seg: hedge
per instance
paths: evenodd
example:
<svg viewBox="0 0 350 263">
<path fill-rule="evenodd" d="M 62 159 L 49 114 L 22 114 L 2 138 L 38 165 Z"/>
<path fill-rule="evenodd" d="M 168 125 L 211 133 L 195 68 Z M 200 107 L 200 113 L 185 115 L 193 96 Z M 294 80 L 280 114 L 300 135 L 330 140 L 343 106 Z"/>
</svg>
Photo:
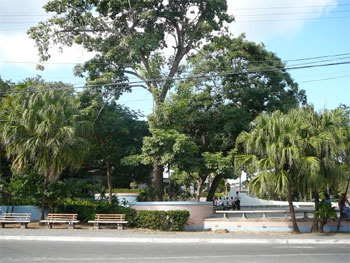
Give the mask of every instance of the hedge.
<svg viewBox="0 0 350 263">
<path fill-rule="evenodd" d="M 126 214 L 126 219 L 128 222 L 128 226 L 161 230 L 166 231 L 178 231 L 183 229 L 190 215 L 189 211 L 185 210 L 158 211 L 142 210 L 137 211 L 133 209 L 119 206 L 105 202 L 96 202 L 85 200 L 66 200 L 65 204 L 58 207 L 55 212 L 74 213 L 78 213 L 78 219 L 84 222 L 94 219 L 95 214 Z"/>
<path fill-rule="evenodd" d="M 96 202 L 85 200 L 68 200 L 65 204 L 58 207 L 56 212 L 73 213 L 78 213 L 78 219 L 82 221 L 82 222 L 86 222 L 94 219 L 95 214 L 106 214 L 110 213 L 117 214 L 126 214 L 126 220 L 129 221 L 128 225 L 134 225 L 134 220 L 136 216 L 136 212 L 134 209 L 118 206 L 114 204 L 110 204 L 106 202 Z"/>
<path fill-rule="evenodd" d="M 185 210 L 160 211 L 159 211 L 139 210 L 136 215 L 135 221 L 135 225 L 138 227 L 154 229 L 168 231 L 178 231 L 183 229 L 190 215 L 189 211 Z"/>
</svg>

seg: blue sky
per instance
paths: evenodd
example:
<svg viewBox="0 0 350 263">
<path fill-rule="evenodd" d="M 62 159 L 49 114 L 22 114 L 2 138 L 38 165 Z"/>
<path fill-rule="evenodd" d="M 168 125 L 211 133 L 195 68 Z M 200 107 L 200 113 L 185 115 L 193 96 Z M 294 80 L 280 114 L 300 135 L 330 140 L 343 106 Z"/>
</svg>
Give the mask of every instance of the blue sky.
<svg viewBox="0 0 350 263">
<path fill-rule="evenodd" d="M 236 35 L 245 33 L 248 40 L 264 43 L 269 51 L 273 51 L 284 60 L 350 53 L 350 0 L 344 0 L 228 0 L 230 14 L 236 15 L 236 22 L 230 26 L 230 31 Z M 41 6 L 48 0 L 0 0 L 0 75 L 2 79 L 16 82 L 39 74 L 49 81 L 61 81 L 79 85 L 83 84 L 84 80 L 73 77 L 72 68 L 75 62 L 82 62 L 93 55 L 77 47 L 65 49 L 63 53 L 59 53 L 57 49 L 52 50 L 52 58 L 44 71 L 35 71 L 35 64 L 38 60 L 33 41 L 29 40 L 25 33 L 27 29 L 45 18 Z M 289 71 L 293 78 L 300 84 L 300 88 L 305 89 L 309 101 L 318 111 L 325 107 L 332 109 L 336 107 L 341 103 L 350 105 L 349 81 L 350 77 L 350 64 L 337 66 Z M 146 114 L 150 113 L 152 108 L 152 98 L 147 92 L 141 89 L 135 89 L 132 94 L 125 94 L 119 101 L 135 110 L 140 110 Z M 340 61 L 350 61 L 350 54 L 346 58 Z"/>
</svg>

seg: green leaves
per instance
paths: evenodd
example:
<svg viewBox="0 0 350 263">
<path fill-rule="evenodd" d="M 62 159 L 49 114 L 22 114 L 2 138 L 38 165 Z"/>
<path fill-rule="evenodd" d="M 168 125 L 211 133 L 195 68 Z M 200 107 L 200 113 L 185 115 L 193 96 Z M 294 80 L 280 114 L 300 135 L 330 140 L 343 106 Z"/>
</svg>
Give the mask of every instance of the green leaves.
<svg viewBox="0 0 350 263">
<path fill-rule="evenodd" d="M 85 123 L 80 123 L 77 117 L 79 113 L 78 102 L 75 100 L 69 87 L 65 87 L 66 90 L 47 90 L 47 88 L 61 86 L 61 84 L 44 84 L 36 83 L 37 87 L 34 93 L 21 93 L 8 96 L 4 100 L 2 106 L 4 124 L 1 129 L 2 137 L 2 141 L 5 145 L 8 156 L 13 159 L 13 165 L 17 170 L 22 171 L 32 165 L 38 173 L 43 175 L 52 181 L 56 180 L 59 176 L 63 169 L 69 166 L 74 169 L 80 166 L 87 151 L 87 143 L 76 127 L 80 125 L 84 126 L 83 130 L 88 131 L 90 127 Z"/>
</svg>

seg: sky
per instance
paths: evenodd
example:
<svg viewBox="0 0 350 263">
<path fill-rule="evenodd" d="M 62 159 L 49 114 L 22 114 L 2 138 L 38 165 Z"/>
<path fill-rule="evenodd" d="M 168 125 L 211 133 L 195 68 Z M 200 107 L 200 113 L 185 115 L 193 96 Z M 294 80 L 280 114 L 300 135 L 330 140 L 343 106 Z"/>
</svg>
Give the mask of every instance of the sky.
<svg viewBox="0 0 350 263">
<path fill-rule="evenodd" d="M 245 33 L 248 40 L 264 44 L 268 50 L 273 52 L 284 61 L 289 61 L 286 66 L 295 66 L 307 62 L 315 62 L 311 65 L 338 63 L 350 61 L 350 0 L 228 0 L 228 12 L 235 17 L 235 22 L 230 25 L 230 31 L 236 36 Z M 78 46 L 67 48 L 61 54 L 57 48 L 53 47 L 51 51 L 52 56 L 46 65 L 44 71 L 39 71 L 34 67 L 38 61 L 37 51 L 33 41 L 28 38 L 26 31 L 32 26 L 48 18 L 42 7 L 48 0 L 0 0 L 0 77 L 4 80 L 10 80 L 17 82 L 29 77 L 40 75 L 47 81 L 61 81 L 80 86 L 84 84 L 84 80 L 74 77 L 72 69 L 76 63 L 81 63 L 94 56 Z M 294 80 L 299 83 L 299 87 L 305 90 L 309 103 L 313 104 L 316 110 L 333 109 L 342 104 L 350 105 L 349 83 L 350 79 L 350 64 L 328 66 L 294 70 L 289 71 Z M 152 110 L 152 96 L 144 90 L 135 88 L 131 94 L 126 94 L 121 97 L 119 102 L 135 110 L 139 110 L 145 114 L 149 114 Z M 304 61 L 299 59 L 330 56 L 313 60 Z"/>
</svg>

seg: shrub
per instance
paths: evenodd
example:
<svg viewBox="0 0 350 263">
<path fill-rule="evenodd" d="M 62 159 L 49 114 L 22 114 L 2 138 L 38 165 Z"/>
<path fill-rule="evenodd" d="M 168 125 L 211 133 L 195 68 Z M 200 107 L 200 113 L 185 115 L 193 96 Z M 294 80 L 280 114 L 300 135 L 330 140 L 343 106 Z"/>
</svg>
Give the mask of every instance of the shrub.
<svg viewBox="0 0 350 263">
<path fill-rule="evenodd" d="M 142 190 L 137 198 L 138 203 L 139 202 L 146 201 L 155 201 L 156 199 L 156 194 L 153 188 L 150 188 Z"/>
<path fill-rule="evenodd" d="M 173 211 L 168 211 L 167 213 L 169 217 L 169 230 L 172 231 L 178 231 L 183 229 L 190 215 L 189 211 L 185 210 L 171 210 Z"/>
<path fill-rule="evenodd" d="M 188 219 L 190 214 L 189 211 L 184 210 L 162 211 L 155 211 L 141 210 L 137 212 L 135 220 L 135 225 L 138 227 L 148 228 L 153 229 L 169 231 L 177 231 L 182 230 Z"/>
<path fill-rule="evenodd" d="M 96 202 L 85 200 L 71 200 L 69 199 L 62 205 L 58 207 L 57 212 L 72 213 L 78 213 L 78 219 L 82 221 L 82 222 L 86 222 L 94 219 L 95 214 L 109 214 L 107 213 L 116 214 L 126 214 L 126 220 L 129 222 L 128 225 L 133 226 L 134 224 L 134 220 L 136 215 L 136 211 L 130 208 L 118 206 L 114 204 L 110 204 L 107 202 Z"/>
</svg>

